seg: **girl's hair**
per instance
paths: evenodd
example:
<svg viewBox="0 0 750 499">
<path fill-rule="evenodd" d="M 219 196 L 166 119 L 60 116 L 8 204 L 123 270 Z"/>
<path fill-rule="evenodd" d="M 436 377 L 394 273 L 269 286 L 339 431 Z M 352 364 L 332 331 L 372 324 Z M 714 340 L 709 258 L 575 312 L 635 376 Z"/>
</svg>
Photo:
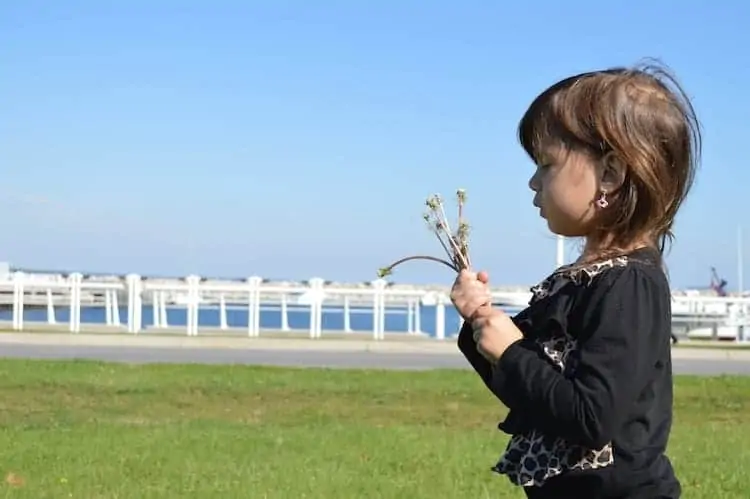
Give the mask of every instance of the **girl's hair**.
<svg viewBox="0 0 750 499">
<path fill-rule="evenodd" d="M 630 68 L 615 68 L 584 73 L 559 81 L 539 95 L 530 106 L 520 121 L 518 132 L 521 145 L 535 162 L 540 163 L 551 146 L 562 146 L 564 150 L 584 152 L 600 163 L 616 161 L 625 166 L 624 184 L 609 198 L 610 206 L 604 211 L 597 235 L 610 237 L 609 246 L 614 250 L 648 238 L 664 252 L 665 243 L 673 239 L 672 227 L 676 215 L 692 184 L 702 148 L 700 127 L 691 103 L 673 76 L 662 66 L 653 63 Z"/>
</svg>

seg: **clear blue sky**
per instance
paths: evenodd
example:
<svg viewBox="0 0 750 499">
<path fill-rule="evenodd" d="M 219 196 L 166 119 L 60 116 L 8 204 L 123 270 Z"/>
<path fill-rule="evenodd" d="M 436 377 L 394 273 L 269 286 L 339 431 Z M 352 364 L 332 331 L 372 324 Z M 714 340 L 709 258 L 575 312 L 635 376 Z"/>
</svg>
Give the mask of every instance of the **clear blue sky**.
<svg viewBox="0 0 750 499">
<path fill-rule="evenodd" d="M 745 152 L 750 139 L 748 89 L 750 85 L 750 4 L 738 2 L 544 0 L 524 2 L 478 1 L 225 1 L 130 0 L 126 2 L 27 0 L 0 3 L 0 258 L 19 266 L 100 271 L 289 278 L 372 279 L 376 268 L 397 257 L 417 252 L 439 254 L 438 246 L 420 221 L 423 199 L 435 191 L 448 196 L 459 186 L 469 190 L 474 262 L 490 271 L 495 283 L 532 284 L 553 268 L 555 243 L 532 205 L 526 181 L 534 168 L 517 144 L 514 127 L 531 98 L 552 82 L 571 73 L 657 57 L 671 66 L 694 99 L 704 130 L 704 157 L 696 186 L 677 223 L 677 241 L 668 259 L 674 285 L 706 285 L 712 264 L 736 286 L 735 229 L 743 223 L 750 242 L 747 205 L 750 171 Z M 394 276 L 397 280 L 450 283 L 451 274 L 432 264 L 416 263 Z"/>
</svg>

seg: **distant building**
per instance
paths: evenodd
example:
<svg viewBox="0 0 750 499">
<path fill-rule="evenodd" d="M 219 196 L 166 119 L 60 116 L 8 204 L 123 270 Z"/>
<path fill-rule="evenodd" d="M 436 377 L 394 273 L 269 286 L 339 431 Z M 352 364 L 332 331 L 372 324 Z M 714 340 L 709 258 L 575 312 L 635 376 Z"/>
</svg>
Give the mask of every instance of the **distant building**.
<svg viewBox="0 0 750 499">
<path fill-rule="evenodd" d="M 0 262 L 0 279 L 5 279 L 9 278 L 10 274 L 10 263 L 6 262 Z"/>
</svg>

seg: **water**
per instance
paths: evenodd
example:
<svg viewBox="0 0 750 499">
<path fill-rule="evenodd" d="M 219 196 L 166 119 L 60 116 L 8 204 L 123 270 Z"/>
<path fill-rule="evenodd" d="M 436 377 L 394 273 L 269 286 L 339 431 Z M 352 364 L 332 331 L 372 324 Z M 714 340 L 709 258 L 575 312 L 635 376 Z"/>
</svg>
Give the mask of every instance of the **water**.
<svg viewBox="0 0 750 499">
<path fill-rule="evenodd" d="M 390 308 L 385 312 L 385 332 L 408 332 L 408 317 L 405 308 Z M 371 332 L 373 328 L 373 316 L 371 308 L 352 308 L 350 310 L 350 327 L 352 331 Z M 327 331 L 344 331 L 344 315 L 341 307 L 324 307 L 322 315 L 322 330 Z M 288 324 L 291 329 L 309 330 L 310 324 L 309 308 L 289 306 L 287 310 Z M 280 309 L 276 307 L 261 307 L 260 328 L 264 330 L 281 330 L 282 321 Z M 226 313 L 227 325 L 231 328 L 248 328 L 248 316 L 247 307 L 235 307 L 227 305 Z M 421 306 L 419 310 L 421 331 L 431 336 L 435 336 L 436 326 L 436 306 Z M 219 307 L 204 306 L 199 309 L 198 327 L 218 328 L 220 324 Z M 105 307 L 85 307 L 81 308 L 81 323 L 89 325 L 101 324 L 106 325 Z M 187 310 L 183 307 L 167 307 L 167 320 L 170 327 L 186 326 L 187 318 Z M 445 334 L 449 336 L 458 332 L 460 323 L 459 316 L 454 308 L 448 304 L 445 308 Z M 24 309 L 24 323 L 47 323 L 47 308 Z M 143 327 L 153 326 L 153 306 L 143 305 Z M 68 323 L 70 318 L 69 307 L 56 308 L 55 315 L 58 323 Z M 0 321 L 12 321 L 12 310 L 2 310 L 0 314 Z M 125 324 L 127 316 L 127 307 L 119 307 L 120 321 Z"/>
</svg>

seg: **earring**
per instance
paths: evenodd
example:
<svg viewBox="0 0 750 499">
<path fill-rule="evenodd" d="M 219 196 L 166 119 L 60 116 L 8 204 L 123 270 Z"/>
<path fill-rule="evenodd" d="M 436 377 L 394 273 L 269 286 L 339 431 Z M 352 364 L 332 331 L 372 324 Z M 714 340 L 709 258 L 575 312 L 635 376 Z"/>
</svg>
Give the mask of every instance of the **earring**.
<svg viewBox="0 0 750 499">
<path fill-rule="evenodd" d="M 599 197 L 596 201 L 596 203 L 599 208 L 603 209 L 608 207 L 609 203 L 606 198 L 606 192 L 602 190 Z"/>
</svg>

